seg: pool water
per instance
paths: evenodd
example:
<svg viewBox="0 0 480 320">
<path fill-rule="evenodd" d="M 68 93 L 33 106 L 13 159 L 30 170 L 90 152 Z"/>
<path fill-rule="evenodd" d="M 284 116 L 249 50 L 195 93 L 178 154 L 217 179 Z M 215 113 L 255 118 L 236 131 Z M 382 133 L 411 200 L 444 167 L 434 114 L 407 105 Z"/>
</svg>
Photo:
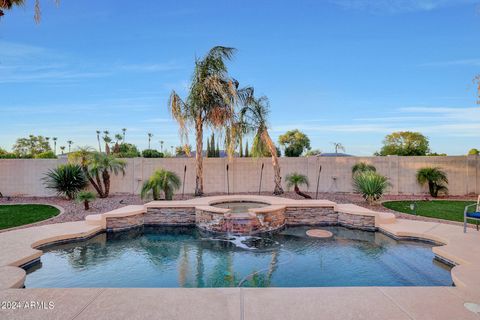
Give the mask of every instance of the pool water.
<svg viewBox="0 0 480 320">
<path fill-rule="evenodd" d="M 221 203 L 215 204 L 212 206 L 221 208 L 230 209 L 230 212 L 235 213 L 244 213 L 248 212 L 248 209 L 255 208 L 259 208 L 264 207 L 269 205 L 267 204 L 256 202 L 223 202 L 225 203 Z"/>
<path fill-rule="evenodd" d="M 397 241 L 381 233 L 360 231 L 337 227 L 324 227 L 335 235 L 329 239 L 319 239 L 306 236 L 307 227 L 292 227 L 275 234 L 258 237 L 215 237 L 196 228 L 172 227 L 168 228 L 145 228 L 128 232 L 100 234 L 86 241 L 57 245 L 45 248 L 41 261 L 27 270 L 26 287 L 181 287 L 312 287 L 337 286 L 452 286 L 449 267 L 435 260 L 429 244 L 407 241 Z"/>
</svg>

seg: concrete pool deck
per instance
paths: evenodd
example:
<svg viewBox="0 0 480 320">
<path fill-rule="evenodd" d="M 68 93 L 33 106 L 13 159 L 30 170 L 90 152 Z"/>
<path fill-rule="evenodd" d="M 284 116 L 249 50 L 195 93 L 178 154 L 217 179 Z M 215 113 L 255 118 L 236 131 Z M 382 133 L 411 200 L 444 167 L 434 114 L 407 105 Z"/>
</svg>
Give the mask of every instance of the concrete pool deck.
<svg viewBox="0 0 480 320">
<path fill-rule="evenodd" d="M 19 267 L 39 258 L 42 253 L 37 247 L 52 242 L 89 237 L 104 230 L 104 225 L 85 221 L 46 225 L 0 233 L 0 319 L 277 319 L 472 319 L 480 319 L 480 314 L 467 310 L 465 303 L 480 304 L 480 233 L 471 229 L 465 234 L 460 226 L 439 223 L 397 219 L 385 219 L 370 210 L 352 205 L 340 205 L 318 201 L 318 205 L 334 206 L 336 210 L 344 210 L 351 214 L 371 214 L 375 216 L 378 230 L 397 238 L 414 238 L 439 242 L 445 245 L 433 247 L 433 252 L 441 258 L 456 264 L 452 271 L 452 278 L 456 287 L 335 287 L 313 288 L 240 288 L 181 289 L 158 288 L 118 289 L 109 288 L 75 289 L 14 289 L 23 286 L 25 271 Z M 130 208 L 140 214 L 143 208 L 136 207 Z M 125 215 L 133 214 L 127 209 L 123 209 Z M 314 202 L 299 200 L 310 205 Z M 161 205 L 173 205 L 162 201 Z M 121 212 L 117 211 L 114 215 L 118 217 Z M 55 305 L 51 309 L 50 301 Z M 7 302 L 19 303 L 13 305 Z"/>
</svg>

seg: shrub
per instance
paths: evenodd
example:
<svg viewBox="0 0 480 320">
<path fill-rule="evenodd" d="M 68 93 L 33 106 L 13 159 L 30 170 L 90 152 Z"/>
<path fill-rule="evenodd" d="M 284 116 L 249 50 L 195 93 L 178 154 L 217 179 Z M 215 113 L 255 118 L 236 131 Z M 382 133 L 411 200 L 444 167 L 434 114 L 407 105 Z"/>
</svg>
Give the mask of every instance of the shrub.
<svg viewBox="0 0 480 320">
<path fill-rule="evenodd" d="M 85 210 L 89 210 L 90 208 L 89 203 L 90 205 L 90 202 L 96 199 L 96 198 L 95 194 L 89 191 L 82 191 L 80 192 L 79 192 L 76 198 L 76 201 L 79 203 L 83 203 L 84 205 Z"/>
<path fill-rule="evenodd" d="M 141 155 L 136 146 L 132 144 L 128 143 L 123 143 L 118 146 L 118 152 L 114 152 L 114 155 L 120 158 L 131 158 L 140 157 Z"/>
<path fill-rule="evenodd" d="M 429 192 L 432 197 L 437 197 L 439 192 L 448 193 L 448 189 L 446 185 L 448 182 L 447 174 L 438 167 L 426 167 L 418 170 L 416 177 L 419 184 L 423 186 L 428 183 Z"/>
<path fill-rule="evenodd" d="M 360 163 L 356 163 L 352 168 L 352 176 L 353 176 L 357 173 L 369 171 L 377 172 L 375 166 L 372 165 L 365 162 L 358 162 Z"/>
<path fill-rule="evenodd" d="M 35 155 L 34 158 L 39 159 L 56 159 L 57 157 L 53 151 L 47 151 Z"/>
<path fill-rule="evenodd" d="M 309 182 L 308 177 L 302 174 L 296 173 L 298 172 L 294 172 L 292 173 L 287 175 L 286 178 L 287 184 L 287 188 L 290 189 L 293 187 L 295 192 L 305 198 L 311 199 L 311 196 L 300 191 L 299 186 L 303 184 L 309 187 Z"/>
<path fill-rule="evenodd" d="M 0 154 L 0 159 L 15 159 L 20 158 L 14 153 L 3 153 L 5 154 Z"/>
<path fill-rule="evenodd" d="M 145 149 L 147 150 L 143 150 L 142 155 L 145 158 L 163 158 L 164 156 L 164 154 L 154 149 Z"/>
<path fill-rule="evenodd" d="M 375 171 L 367 170 L 368 171 L 360 172 L 356 173 L 353 178 L 353 186 L 355 191 L 361 194 L 364 199 L 370 204 L 374 202 L 379 200 L 383 195 L 386 190 L 390 185 L 388 181 L 388 178 L 377 173 Z"/>
<path fill-rule="evenodd" d="M 163 169 L 155 171 L 153 175 L 144 183 L 141 191 L 141 195 L 142 199 L 147 197 L 151 193 L 154 200 L 160 200 L 160 191 L 163 191 L 166 200 L 172 200 L 174 191 L 179 189 L 181 185 L 180 177 L 173 172 Z"/>
<path fill-rule="evenodd" d="M 82 170 L 81 166 L 73 164 L 68 164 L 64 165 L 61 165 L 54 169 L 49 170 L 45 175 L 44 179 L 44 183 L 47 188 L 56 190 L 57 194 L 61 196 L 65 196 L 69 199 L 74 199 L 78 192 L 87 186 L 87 180 Z"/>
</svg>

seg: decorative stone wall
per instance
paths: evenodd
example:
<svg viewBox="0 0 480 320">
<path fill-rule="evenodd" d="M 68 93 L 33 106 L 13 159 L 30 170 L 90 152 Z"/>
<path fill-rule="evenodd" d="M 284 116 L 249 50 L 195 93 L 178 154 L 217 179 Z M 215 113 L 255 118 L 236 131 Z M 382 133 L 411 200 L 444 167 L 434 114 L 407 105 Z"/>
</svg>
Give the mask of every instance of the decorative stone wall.
<svg viewBox="0 0 480 320">
<path fill-rule="evenodd" d="M 131 215 L 133 216 L 119 217 L 107 217 L 106 220 L 106 227 L 107 231 L 118 231 L 136 227 L 145 225 L 144 224 L 144 214 L 142 213 L 143 214 Z"/>
<path fill-rule="evenodd" d="M 338 212 L 338 224 L 346 227 L 364 230 L 374 231 L 376 230 L 375 223 L 375 217 L 373 216 L 360 215 L 356 215 Z"/>
<path fill-rule="evenodd" d="M 338 225 L 338 214 L 331 208 L 323 208 L 301 207 L 287 207 L 285 212 L 286 224 L 289 225 Z"/>
<path fill-rule="evenodd" d="M 195 225 L 195 208 L 191 207 L 192 208 L 148 208 L 144 218 L 144 224 L 147 225 Z"/>
</svg>

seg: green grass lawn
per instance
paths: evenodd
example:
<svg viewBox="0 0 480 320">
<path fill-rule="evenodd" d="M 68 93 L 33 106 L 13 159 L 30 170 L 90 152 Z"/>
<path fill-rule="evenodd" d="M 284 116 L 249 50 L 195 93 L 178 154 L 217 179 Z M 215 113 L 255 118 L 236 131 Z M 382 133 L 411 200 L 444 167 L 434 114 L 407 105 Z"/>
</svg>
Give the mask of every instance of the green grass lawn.
<svg viewBox="0 0 480 320">
<path fill-rule="evenodd" d="M 0 205 L 0 229 L 5 229 L 28 224 L 48 219 L 57 215 L 60 213 L 59 209 L 52 206 L 47 205 L 33 204 L 18 204 L 14 205 Z"/>
<path fill-rule="evenodd" d="M 463 221 L 463 215 L 465 206 L 474 203 L 473 201 L 462 201 L 440 200 L 435 200 L 431 201 L 416 201 L 417 208 L 416 211 L 417 215 L 434 218 L 456 221 Z M 383 206 L 392 210 L 410 214 L 414 214 L 410 208 L 410 204 L 414 202 L 414 201 L 389 201 L 383 203 Z M 474 208 L 470 208 L 470 212 L 474 210 Z"/>
</svg>

